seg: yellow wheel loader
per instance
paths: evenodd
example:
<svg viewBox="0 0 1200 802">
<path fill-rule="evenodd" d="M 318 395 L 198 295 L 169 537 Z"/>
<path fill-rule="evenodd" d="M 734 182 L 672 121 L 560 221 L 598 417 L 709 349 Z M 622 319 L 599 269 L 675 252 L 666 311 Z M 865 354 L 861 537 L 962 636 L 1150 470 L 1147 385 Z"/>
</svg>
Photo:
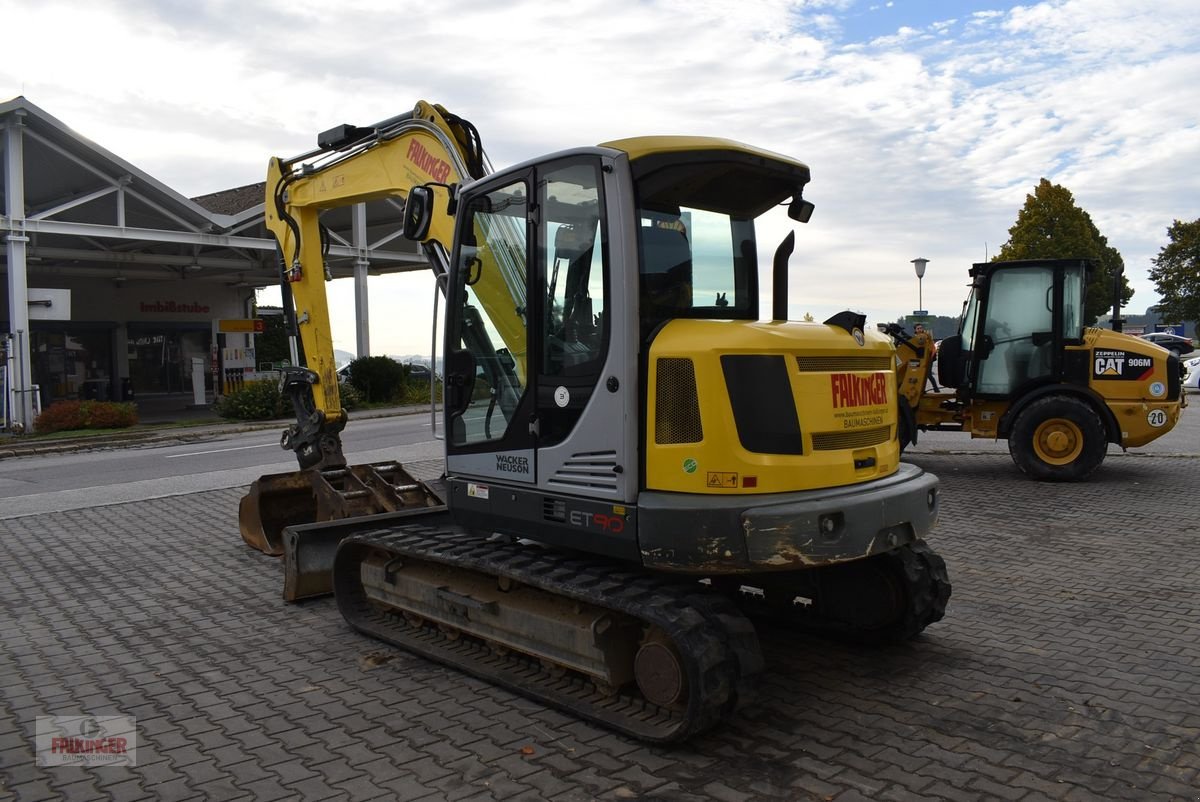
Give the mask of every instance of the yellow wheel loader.
<svg viewBox="0 0 1200 802">
<path fill-rule="evenodd" d="M 241 506 L 242 535 L 250 545 L 285 556 L 290 600 L 333 589 L 343 615 L 358 630 L 638 738 L 670 743 L 710 728 L 731 715 L 763 667 L 752 616 L 762 614 L 800 626 L 873 641 L 911 638 L 942 617 L 951 590 L 944 563 L 923 541 L 939 514 L 938 479 L 899 460 L 895 351 L 890 340 L 847 311 L 821 324 L 786 321 L 790 233 L 774 252 L 773 319 L 760 321 L 757 222 L 775 212 L 806 223 L 813 206 L 801 196 L 810 170 L 793 159 L 724 139 L 678 137 L 635 138 L 559 152 L 491 173 L 473 126 L 440 107 L 421 102 L 412 113 L 365 128 L 342 126 L 320 136 L 318 149 L 295 159 L 270 161 L 267 223 L 277 238 L 300 365 L 283 379 L 298 414 L 282 441 L 297 454 L 301 472 L 258 479 Z M 402 199 L 404 236 L 421 243 L 446 299 L 444 369 L 445 476 L 433 483 L 416 482 L 399 464 L 346 466 L 338 434 L 347 421 L 338 396 L 324 285 L 321 212 L 384 197 Z"/>
<path fill-rule="evenodd" d="M 914 443 L 922 430 L 968 431 L 973 438 L 1007 439 L 1013 461 L 1024 473 L 1037 480 L 1073 481 L 1085 478 L 1103 462 L 1109 442 L 1125 448 L 1143 446 L 1173 429 L 1185 404 L 1180 358 L 1165 349 L 1119 331 L 1084 326 L 1085 290 L 1092 266 L 1085 260 L 1058 259 L 979 263 L 971 267 L 971 289 L 957 335 L 943 340 L 936 350 L 937 376 L 933 379 L 934 343 L 928 332 L 910 335 L 895 323 L 884 327 L 897 344 L 902 447 Z M 1120 321 L 1119 307 L 1115 302 L 1113 320 Z"/>
</svg>

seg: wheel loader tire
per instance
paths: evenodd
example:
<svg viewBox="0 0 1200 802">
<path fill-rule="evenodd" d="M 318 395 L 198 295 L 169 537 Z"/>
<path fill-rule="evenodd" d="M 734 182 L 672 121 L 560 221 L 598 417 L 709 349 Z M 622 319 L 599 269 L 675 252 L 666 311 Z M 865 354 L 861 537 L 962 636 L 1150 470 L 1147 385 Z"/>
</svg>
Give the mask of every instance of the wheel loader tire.
<svg viewBox="0 0 1200 802">
<path fill-rule="evenodd" d="M 1104 461 L 1108 443 L 1104 425 L 1096 411 L 1083 400 L 1067 396 L 1056 395 L 1036 400 L 1020 412 L 1009 434 L 1009 449 L 1013 460 L 1023 473 L 1039 481 L 1080 481 L 1090 474 Z"/>
</svg>

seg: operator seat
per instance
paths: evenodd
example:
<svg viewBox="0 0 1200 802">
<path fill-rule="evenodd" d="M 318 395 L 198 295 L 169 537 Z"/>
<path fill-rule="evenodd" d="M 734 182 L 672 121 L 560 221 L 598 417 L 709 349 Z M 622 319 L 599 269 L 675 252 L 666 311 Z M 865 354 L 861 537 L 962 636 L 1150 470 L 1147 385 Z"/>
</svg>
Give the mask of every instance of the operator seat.
<svg viewBox="0 0 1200 802">
<path fill-rule="evenodd" d="M 643 335 L 647 335 L 660 323 L 692 308 L 692 277 L 693 267 L 690 244 L 681 225 L 677 228 L 659 225 L 656 220 L 652 225 L 641 229 L 641 249 L 640 300 Z"/>
</svg>

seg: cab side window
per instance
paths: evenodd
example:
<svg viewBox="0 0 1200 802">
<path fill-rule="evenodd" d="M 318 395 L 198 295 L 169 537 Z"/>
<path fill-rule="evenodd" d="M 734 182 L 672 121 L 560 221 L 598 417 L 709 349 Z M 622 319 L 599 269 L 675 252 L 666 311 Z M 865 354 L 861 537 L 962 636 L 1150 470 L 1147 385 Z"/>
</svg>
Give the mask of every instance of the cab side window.
<svg viewBox="0 0 1200 802">
<path fill-rule="evenodd" d="M 539 242 L 541 282 L 541 321 L 544 334 L 539 375 L 539 405 L 543 420 L 541 442 L 545 445 L 562 440 L 572 429 L 599 376 L 606 352 L 608 325 L 606 313 L 607 289 L 607 247 L 598 164 L 590 160 L 554 166 L 539 175 L 539 197 L 542 224 Z"/>
</svg>

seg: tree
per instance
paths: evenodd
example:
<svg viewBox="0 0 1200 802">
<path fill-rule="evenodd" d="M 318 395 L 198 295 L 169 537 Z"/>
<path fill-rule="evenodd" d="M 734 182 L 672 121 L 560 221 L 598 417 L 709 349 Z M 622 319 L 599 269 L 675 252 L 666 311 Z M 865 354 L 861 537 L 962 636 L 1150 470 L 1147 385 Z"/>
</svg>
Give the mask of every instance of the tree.
<svg viewBox="0 0 1200 802">
<path fill-rule="evenodd" d="M 1177 220 L 1166 230 L 1171 243 L 1162 248 L 1157 257 L 1151 260 L 1154 265 L 1149 274 L 1162 300 L 1156 309 L 1164 322 L 1175 322 L 1194 321 L 1200 327 L 1200 218 L 1190 223 L 1184 223 Z"/>
<path fill-rule="evenodd" d="M 941 340 L 954 335 L 958 333 L 958 327 L 960 318 L 941 315 L 932 315 L 923 320 L 923 324 L 927 332 L 936 340 Z M 913 328 L 912 321 L 906 316 L 901 316 L 894 322 L 911 334 Z"/>
<path fill-rule="evenodd" d="M 1113 277 L 1124 270 L 1123 260 L 1118 251 L 1108 245 L 1107 239 L 1099 232 L 1087 212 L 1076 206 L 1070 190 L 1042 178 L 1032 195 L 1028 195 L 1015 223 L 1009 230 L 1009 238 L 992 261 L 1028 259 L 1076 258 L 1090 260 L 1095 268 L 1087 289 L 1086 322 L 1092 324 L 1112 307 Z M 1127 306 L 1133 291 L 1122 274 L 1121 306 Z"/>
<path fill-rule="evenodd" d="M 290 347 L 282 310 L 276 307 L 258 307 L 257 312 L 264 323 L 264 330 L 255 336 L 256 360 L 258 364 L 285 362 L 290 361 Z"/>
</svg>

